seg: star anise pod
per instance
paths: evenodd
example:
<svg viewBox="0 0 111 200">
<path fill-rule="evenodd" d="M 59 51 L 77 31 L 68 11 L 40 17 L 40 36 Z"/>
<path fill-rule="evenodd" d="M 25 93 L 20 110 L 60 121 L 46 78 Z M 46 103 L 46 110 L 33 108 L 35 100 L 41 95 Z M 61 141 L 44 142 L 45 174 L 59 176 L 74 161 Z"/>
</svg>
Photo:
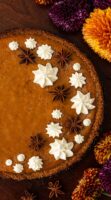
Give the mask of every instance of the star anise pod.
<svg viewBox="0 0 111 200">
<path fill-rule="evenodd" d="M 20 200 L 35 200 L 36 196 L 32 193 L 30 193 L 27 191 L 25 191 L 23 196 L 21 196 Z"/>
<path fill-rule="evenodd" d="M 57 63 L 63 68 L 71 59 L 72 53 L 66 50 L 62 49 L 62 51 L 58 52 L 55 56 L 56 60 L 57 58 Z"/>
<path fill-rule="evenodd" d="M 21 54 L 20 54 L 17 56 L 21 59 L 20 64 L 24 64 L 25 62 L 26 65 L 35 63 L 36 56 L 34 54 L 31 50 L 27 49 L 19 48 L 21 50 Z"/>
<path fill-rule="evenodd" d="M 70 133 L 79 133 L 83 127 L 83 123 L 82 119 L 78 116 L 72 116 L 70 117 L 65 121 L 64 126 L 68 131 Z"/>
<path fill-rule="evenodd" d="M 59 101 L 64 102 L 65 98 L 66 100 L 70 92 L 70 88 L 69 87 L 65 87 L 63 84 L 62 86 L 58 86 L 53 90 L 48 93 L 50 93 L 54 96 L 53 99 L 53 101 Z"/>
<path fill-rule="evenodd" d="M 64 195 L 64 193 L 61 189 L 62 186 L 60 185 L 59 180 L 58 181 L 54 182 L 56 183 L 50 182 L 49 181 L 48 188 L 50 191 L 49 195 L 49 199 L 53 198 L 54 197 L 58 198 L 59 195 Z"/>
<path fill-rule="evenodd" d="M 42 136 L 40 135 L 42 134 L 38 134 L 34 136 L 31 136 L 30 140 L 30 144 L 29 147 L 36 151 L 40 150 L 40 149 L 44 144 L 45 141 L 44 140 Z"/>
</svg>

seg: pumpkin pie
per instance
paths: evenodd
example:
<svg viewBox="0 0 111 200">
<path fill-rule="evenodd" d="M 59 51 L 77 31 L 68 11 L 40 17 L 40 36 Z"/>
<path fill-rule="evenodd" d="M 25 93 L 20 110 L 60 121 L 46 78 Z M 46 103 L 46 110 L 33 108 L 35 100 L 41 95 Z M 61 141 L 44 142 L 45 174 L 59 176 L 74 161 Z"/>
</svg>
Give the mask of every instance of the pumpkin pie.
<svg viewBox="0 0 111 200">
<path fill-rule="evenodd" d="M 103 111 L 103 101 L 102 92 L 99 80 L 94 68 L 90 61 L 72 44 L 60 38 L 45 32 L 37 30 L 16 30 L 18 31 L 11 32 L 1 35 L 0 40 L 0 124 L 0 136 L 1 140 L 0 145 L 0 174 L 6 177 L 19 180 L 24 179 L 42 178 L 56 173 L 67 168 L 81 159 L 81 158 L 98 134 L 99 127 L 102 121 Z"/>
</svg>

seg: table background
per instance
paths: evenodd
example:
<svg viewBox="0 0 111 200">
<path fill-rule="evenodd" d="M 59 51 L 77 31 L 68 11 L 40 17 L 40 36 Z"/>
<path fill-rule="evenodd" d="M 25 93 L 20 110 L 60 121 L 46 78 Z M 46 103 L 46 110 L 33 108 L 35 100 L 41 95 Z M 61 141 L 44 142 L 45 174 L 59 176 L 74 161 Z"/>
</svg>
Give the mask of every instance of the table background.
<svg viewBox="0 0 111 200">
<path fill-rule="evenodd" d="M 61 32 L 53 25 L 48 17 L 48 11 L 49 7 L 37 6 L 34 2 L 34 0 L 0 0 L 0 32 L 4 32 L 11 29 L 16 28 L 24 28 L 26 27 L 39 29 L 48 31 L 72 42 L 91 60 L 95 67 L 98 74 L 103 88 L 105 104 L 104 111 L 105 111 L 104 116 L 104 120 L 100 132 L 100 136 L 101 138 L 102 132 L 107 131 L 111 129 L 111 66 L 108 62 L 101 59 L 91 50 L 83 40 L 81 32 L 75 33 L 77 34 L 72 34 Z M 46 178 L 43 180 L 21 181 L 19 182 L 11 180 L 7 180 L 0 177 L 0 200 L 19 200 L 22 193 L 25 189 L 30 189 L 38 195 L 38 200 L 48 200 L 48 196 L 49 192 L 47 186 L 48 188 L 48 182 L 53 180 L 53 181 L 59 179 L 65 193 L 65 196 L 60 199 L 69 200 L 74 187 L 83 174 L 84 169 L 90 167 L 94 167 L 98 166 L 94 158 L 93 151 L 93 147 L 95 143 L 96 143 L 98 139 L 96 139 L 91 147 L 82 159 L 82 160 L 70 168 L 70 169 L 52 177 Z M 105 200 L 110 198 L 101 197 L 100 200 Z"/>
</svg>

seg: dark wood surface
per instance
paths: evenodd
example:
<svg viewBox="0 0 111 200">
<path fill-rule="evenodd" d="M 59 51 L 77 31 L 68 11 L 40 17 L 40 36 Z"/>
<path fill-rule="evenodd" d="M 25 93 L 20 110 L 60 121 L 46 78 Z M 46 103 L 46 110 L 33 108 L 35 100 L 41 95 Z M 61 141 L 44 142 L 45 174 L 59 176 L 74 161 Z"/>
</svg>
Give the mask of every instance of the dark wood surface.
<svg viewBox="0 0 111 200">
<path fill-rule="evenodd" d="M 5 32 L 6 30 L 10 30 L 16 28 L 27 28 L 27 27 L 45 30 L 57 35 L 63 38 L 67 39 L 73 43 L 91 60 L 95 67 L 100 79 L 103 88 L 105 104 L 104 110 L 105 110 L 104 116 L 104 120 L 102 125 L 100 133 L 100 138 L 103 132 L 111 129 L 111 66 L 108 62 L 101 59 L 91 50 L 83 40 L 81 32 L 75 33 L 77 34 L 72 34 L 64 33 L 60 31 L 54 26 L 52 24 L 48 17 L 48 11 L 49 7 L 37 6 L 34 2 L 34 0 L 0 0 L 0 32 Z M 7 180 L 0 177 L 0 200 L 19 200 L 22 193 L 25 189 L 30 189 L 38 195 L 38 200 L 48 200 L 48 196 L 49 192 L 47 188 L 49 180 L 50 181 L 59 179 L 63 187 L 64 193 L 65 191 L 65 196 L 60 199 L 68 200 L 72 199 L 70 197 L 74 187 L 82 175 L 84 170 L 89 167 L 94 167 L 98 166 L 94 158 L 93 152 L 93 148 L 98 139 L 94 141 L 92 146 L 85 155 L 80 162 L 73 166 L 68 170 L 61 173 L 55 176 L 47 178 L 43 180 L 21 181 L 19 182 L 11 180 Z M 100 199 L 105 200 L 105 197 L 101 197 Z"/>
</svg>

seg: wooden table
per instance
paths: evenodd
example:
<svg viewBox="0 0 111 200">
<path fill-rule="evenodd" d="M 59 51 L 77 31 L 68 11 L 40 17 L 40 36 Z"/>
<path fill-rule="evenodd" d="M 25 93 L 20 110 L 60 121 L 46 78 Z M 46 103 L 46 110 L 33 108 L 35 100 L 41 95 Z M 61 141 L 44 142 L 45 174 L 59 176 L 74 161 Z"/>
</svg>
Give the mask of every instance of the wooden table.
<svg viewBox="0 0 111 200">
<path fill-rule="evenodd" d="M 74 34 L 70 34 L 61 32 L 53 25 L 48 17 L 48 11 L 49 7 L 42 7 L 35 4 L 33 0 L 0 0 L 0 32 L 4 32 L 11 29 L 16 28 L 23 28 L 27 27 L 45 30 L 57 35 L 70 41 L 76 45 L 93 63 L 100 78 L 103 88 L 104 93 L 105 105 L 104 121 L 101 128 L 101 133 L 111 129 L 111 64 L 99 58 L 87 45 L 83 40 L 81 32 Z M 39 200 L 48 200 L 48 196 L 49 192 L 47 187 L 49 181 L 59 179 L 62 185 L 65 192 L 65 197 L 60 199 L 68 200 L 72 199 L 70 197 L 74 187 L 82 175 L 84 170 L 89 167 L 94 167 L 98 166 L 94 158 L 93 151 L 94 144 L 98 141 L 96 140 L 92 146 L 85 155 L 80 162 L 73 166 L 68 170 L 61 173 L 55 176 L 47 178 L 43 180 L 21 181 L 19 182 L 11 180 L 0 179 L 0 200 L 19 200 L 21 195 L 24 190 L 32 188 L 32 190 L 38 194 Z M 100 200 L 105 200 L 105 197 L 101 197 Z"/>
</svg>

